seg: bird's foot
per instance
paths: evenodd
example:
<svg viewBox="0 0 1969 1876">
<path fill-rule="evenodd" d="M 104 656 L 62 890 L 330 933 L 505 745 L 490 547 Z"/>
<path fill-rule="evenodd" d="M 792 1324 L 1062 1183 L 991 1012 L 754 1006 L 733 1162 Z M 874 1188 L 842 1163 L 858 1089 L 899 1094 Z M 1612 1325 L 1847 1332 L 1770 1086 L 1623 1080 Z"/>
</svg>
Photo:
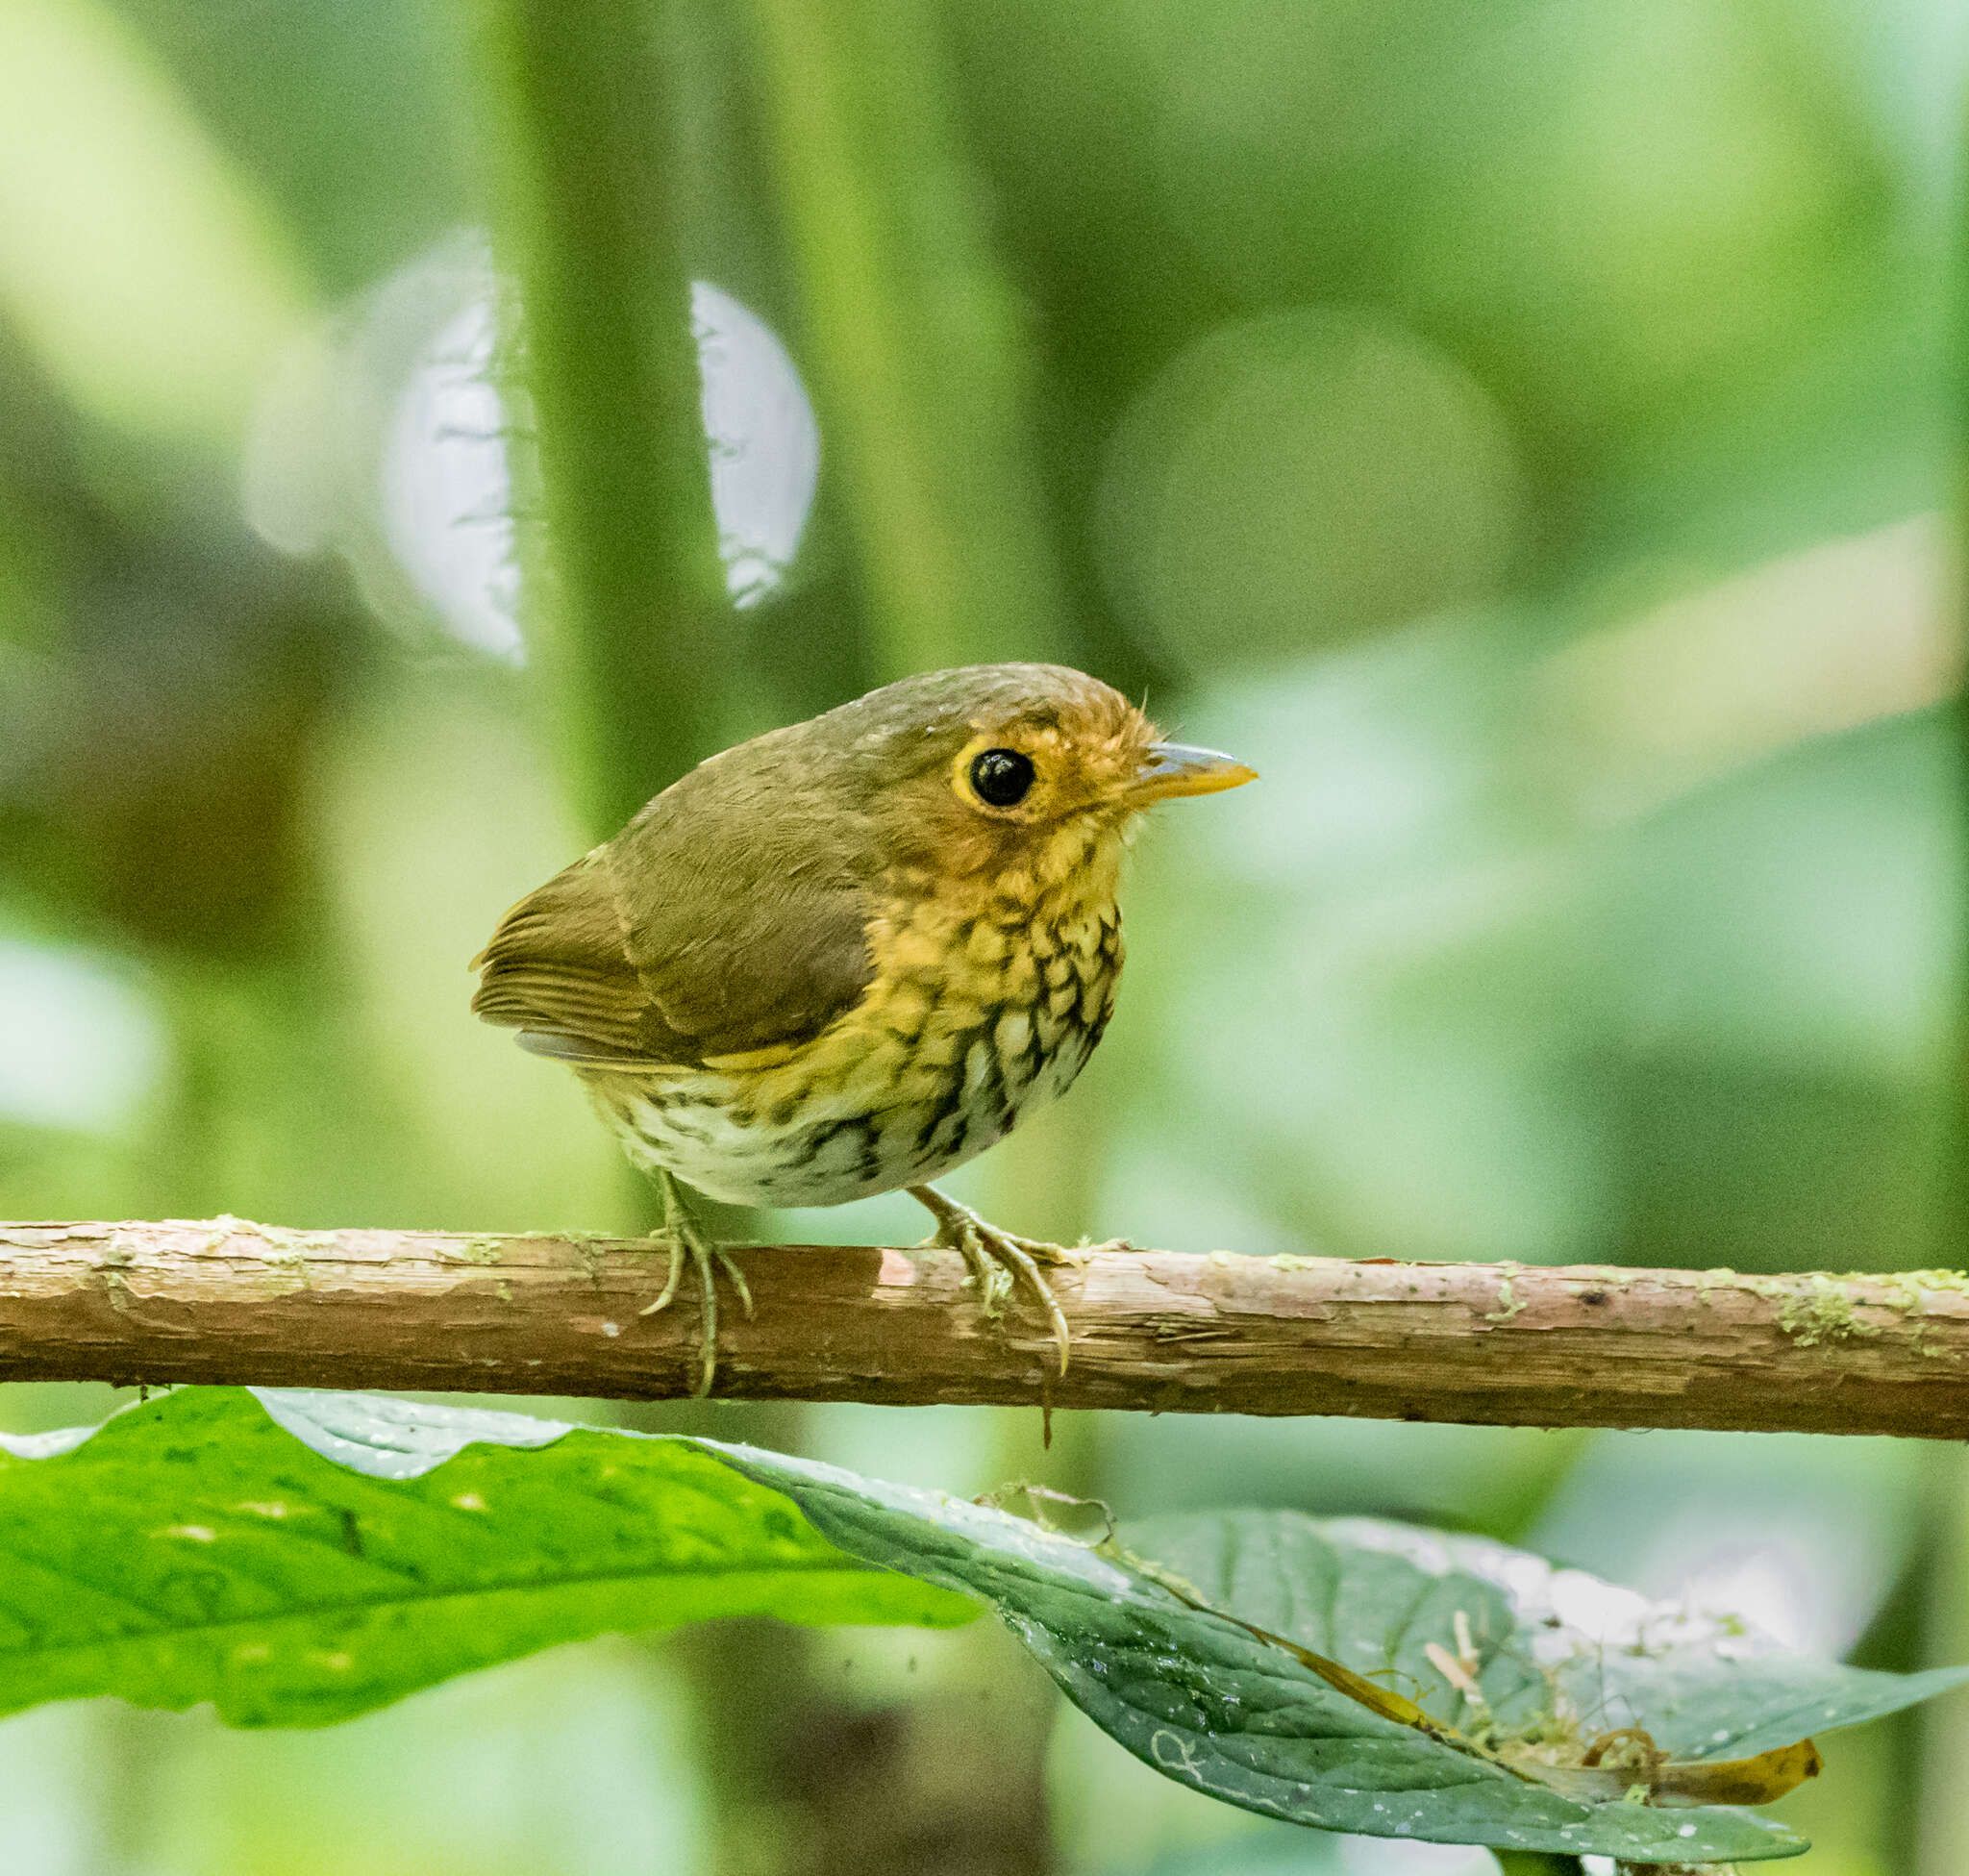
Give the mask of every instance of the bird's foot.
<svg viewBox="0 0 1969 1876">
<path fill-rule="evenodd" d="M 701 1299 L 700 1325 L 700 1373 L 691 1396 L 702 1399 L 710 1393 L 715 1374 L 717 1324 L 716 1274 L 721 1269 L 736 1293 L 748 1320 L 754 1315 L 753 1300 L 745 1277 L 735 1260 L 719 1245 L 705 1236 L 690 1216 L 680 1195 L 665 1180 L 665 1223 L 651 1238 L 663 1240 L 670 1258 L 665 1284 L 658 1298 L 638 1313 L 646 1317 L 671 1306 L 681 1288 L 686 1258 L 696 1274 Z"/>
<path fill-rule="evenodd" d="M 1067 1373 L 1071 1335 L 1063 1313 L 1039 1266 L 1075 1265 L 1084 1262 L 1085 1252 L 1008 1233 L 928 1185 L 907 1188 L 937 1219 L 936 1229 L 924 1243 L 960 1251 L 970 1269 L 967 1283 L 976 1283 L 984 1315 L 995 1320 L 1003 1315 L 1005 1299 L 1012 1293 L 1017 1280 L 1023 1277 L 1047 1315 L 1059 1348 L 1060 1375 Z"/>
</svg>

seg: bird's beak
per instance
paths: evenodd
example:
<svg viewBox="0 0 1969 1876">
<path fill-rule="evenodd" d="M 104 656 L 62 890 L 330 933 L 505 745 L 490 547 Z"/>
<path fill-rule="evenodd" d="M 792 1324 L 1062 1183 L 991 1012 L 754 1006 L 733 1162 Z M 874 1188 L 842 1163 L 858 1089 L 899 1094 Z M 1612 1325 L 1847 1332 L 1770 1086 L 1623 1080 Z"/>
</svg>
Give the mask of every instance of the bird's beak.
<svg viewBox="0 0 1969 1876">
<path fill-rule="evenodd" d="M 1162 799 L 1211 793 L 1233 788 L 1257 779 L 1257 771 L 1227 755 L 1201 748 L 1167 742 L 1150 745 L 1134 781 L 1128 787 L 1127 797 L 1132 808 Z"/>
</svg>

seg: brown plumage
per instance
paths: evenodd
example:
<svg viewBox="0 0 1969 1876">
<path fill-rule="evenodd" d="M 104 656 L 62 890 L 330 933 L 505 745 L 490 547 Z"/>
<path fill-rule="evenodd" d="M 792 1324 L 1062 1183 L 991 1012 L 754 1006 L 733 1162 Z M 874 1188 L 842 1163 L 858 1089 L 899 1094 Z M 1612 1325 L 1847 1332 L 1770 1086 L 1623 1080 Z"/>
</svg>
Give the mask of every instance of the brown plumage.
<svg viewBox="0 0 1969 1876">
<path fill-rule="evenodd" d="M 712 1258 L 744 1288 L 731 1261 L 697 1238 L 679 1205 L 672 1175 L 724 1200 L 824 1206 L 907 1186 L 937 1215 L 941 1235 L 966 1254 L 993 1313 L 1015 1269 L 1037 1288 L 1066 1356 L 1065 1322 L 1034 1264 L 1064 1254 L 997 1231 L 924 1184 L 1001 1138 L 1022 1113 L 1070 1086 L 1107 1023 L 1122 955 L 1115 889 L 1126 823 L 1155 799 L 1236 786 L 1252 773 L 1224 756 L 1160 743 L 1147 718 L 1106 684 L 1063 667 L 1010 663 L 924 674 L 719 754 L 655 797 L 627 828 L 511 909 L 480 957 L 475 1012 L 578 1071 L 634 1159 L 663 1180 L 673 1245 L 669 1281 L 654 1309 L 672 1300 L 686 1249 L 705 1284 L 704 1390 L 710 1381 L 715 1328 Z"/>
</svg>

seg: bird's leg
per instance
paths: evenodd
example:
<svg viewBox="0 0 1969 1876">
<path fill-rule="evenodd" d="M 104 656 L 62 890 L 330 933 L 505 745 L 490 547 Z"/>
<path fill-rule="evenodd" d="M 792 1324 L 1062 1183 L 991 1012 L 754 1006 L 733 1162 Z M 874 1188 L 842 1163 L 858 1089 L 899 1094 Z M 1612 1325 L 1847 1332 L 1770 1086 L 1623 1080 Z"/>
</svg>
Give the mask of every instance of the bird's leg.
<svg viewBox="0 0 1969 1876">
<path fill-rule="evenodd" d="M 693 1398 L 709 1396 L 715 1373 L 717 1316 L 715 1275 L 721 1267 L 736 1292 L 748 1320 L 753 1316 L 753 1301 L 743 1273 L 729 1254 L 703 1234 L 692 1217 L 677 1181 L 668 1171 L 658 1167 L 656 1176 L 663 1197 L 664 1220 L 660 1234 L 667 1243 L 669 1262 L 665 1284 L 660 1296 L 638 1313 L 650 1315 L 669 1307 L 679 1291 L 686 1255 L 695 1269 L 701 1292 L 700 1372 Z"/>
<path fill-rule="evenodd" d="M 1009 1234 L 927 1184 L 906 1188 L 937 1220 L 937 1229 L 927 1242 L 957 1250 L 963 1256 L 979 1288 L 984 1314 L 994 1318 L 1002 1314 L 1002 1300 L 1012 1291 L 1017 1278 L 1024 1278 L 1045 1311 L 1059 1347 L 1060 1375 L 1067 1373 L 1071 1337 L 1066 1319 L 1039 1266 L 1082 1263 L 1084 1255 L 1059 1245 Z"/>
</svg>

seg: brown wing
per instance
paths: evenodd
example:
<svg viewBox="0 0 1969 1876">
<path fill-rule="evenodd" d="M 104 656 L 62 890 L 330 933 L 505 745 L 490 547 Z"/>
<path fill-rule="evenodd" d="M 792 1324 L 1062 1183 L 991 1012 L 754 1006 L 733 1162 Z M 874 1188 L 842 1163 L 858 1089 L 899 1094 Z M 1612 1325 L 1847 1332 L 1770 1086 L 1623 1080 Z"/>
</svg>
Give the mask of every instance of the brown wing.
<svg viewBox="0 0 1969 1876">
<path fill-rule="evenodd" d="M 520 1029 L 529 1047 L 571 1060 L 622 1058 L 677 1064 L 806 1038 L 859 1002 L 872 975 L 863 892 L 818 842 L 800 846 L 747 826 L 745 816 L 692 813 L 692 789 L 680 783 L 617 838 L 554 878 L 509 912 L 474 964 L 483 974 L 472 1007 L 485 1020 Z"/>
<path fill-rule="evenodd" d="M 645 1053 L 644 1014 L 647 999 L 629 956 L 623 923 L 604 848 L 598 848 L 510 909 L 471 967 L 482 972 L 471 1009 L 486 1021 L 561 1038 L 575 1046 L 571 1052 L 631 1057 Z"/>
</svg>

